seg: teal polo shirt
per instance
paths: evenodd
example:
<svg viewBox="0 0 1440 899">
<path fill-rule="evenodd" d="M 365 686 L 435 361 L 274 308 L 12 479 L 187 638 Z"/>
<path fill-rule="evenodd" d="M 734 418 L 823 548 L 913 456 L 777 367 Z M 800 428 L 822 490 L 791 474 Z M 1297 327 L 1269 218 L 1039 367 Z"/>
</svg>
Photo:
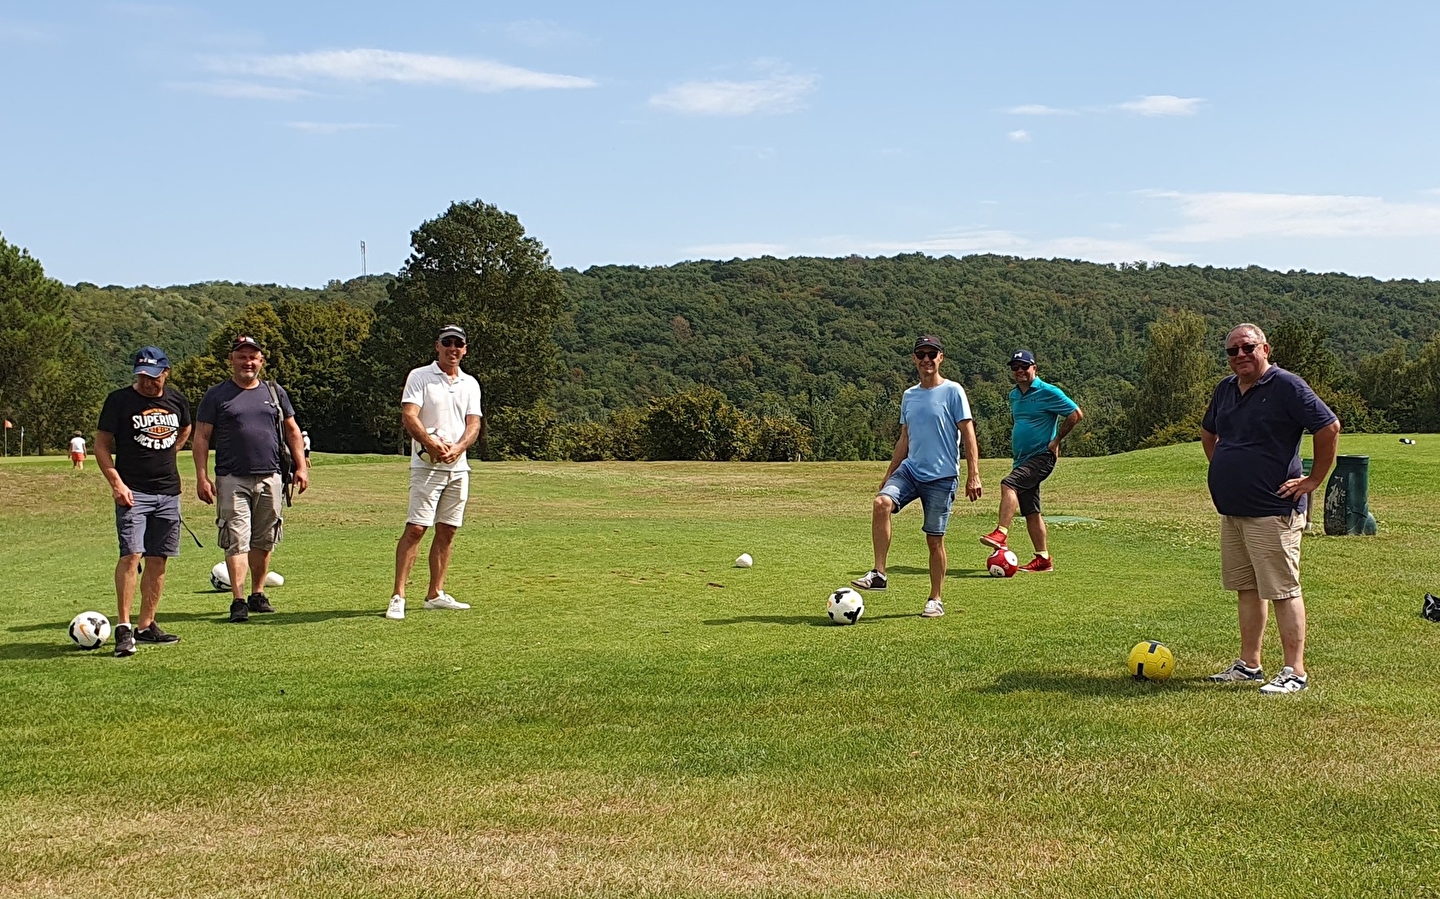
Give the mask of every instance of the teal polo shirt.
<svg viewBox="0 0 1440 899">
<path fill-rule="evenodd" d="M 1011 440 L 1013 462 L 1017 465 L 1045 451 L 1058 432 L 1058 423 L 1080 407 L 1058 388 L 1037 377 L 1033 381 L 1030 389 L 1022 394 L 1018 386 L 1012 388 L 1008 397 L 1013 421 Z"/>
</svg>

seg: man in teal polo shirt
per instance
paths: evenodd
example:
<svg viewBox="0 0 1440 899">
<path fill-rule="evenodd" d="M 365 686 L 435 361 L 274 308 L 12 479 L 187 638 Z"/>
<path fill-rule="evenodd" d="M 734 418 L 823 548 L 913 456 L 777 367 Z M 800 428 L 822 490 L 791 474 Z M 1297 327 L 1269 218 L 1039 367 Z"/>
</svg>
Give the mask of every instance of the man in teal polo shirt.
<svg viewBox="0 0 1440 899">
<path fill-rule="evenodd" d="M 1058 459 L 1060 442 L 1084 417 L 1081 408 L 1061 390 L 1038 377 L 1034 355 L 1022 348 L 1011 355 L 1009 364 L 1015 384 L 1008 397 L 1013 421 L 1011 441 L 1014 469 L 1003 481 L 998 528 L 979 539 L 993 549 L 1007 549 L 1008 530 L 1017 511 L 1024 516 L 1035 553 L 1034 559 L 1018 569 L 1027 572 L 1051 572 L 1055 567 L 1048 551 L 1046 524 L 1041 514 L 1040 485 L 1051 473 Z"/>
</svg>

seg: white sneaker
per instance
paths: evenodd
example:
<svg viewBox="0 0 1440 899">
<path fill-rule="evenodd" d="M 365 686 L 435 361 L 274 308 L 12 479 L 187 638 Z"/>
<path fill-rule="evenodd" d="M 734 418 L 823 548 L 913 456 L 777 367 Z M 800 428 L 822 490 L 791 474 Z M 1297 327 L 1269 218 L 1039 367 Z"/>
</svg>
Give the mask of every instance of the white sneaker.
<svg viewBox="0 0 1440 899">
<path fill-rule="evenodd" d="M 1281 673 L 1268 683 L 1260 688 L 1260 693 L 1270 695 L 1294 693 L 1308 689 L 1308 677 L 1296 674 L 1291 666 L 1286 666 L 1281 669 Z"/>
<path fill-rule="evenodd" d="M 431 599 L 427 599 L 424 603 L 424 609 L 429 610 L 466 610 L 470 608 L 469 604 L 459 602 L 452 596 L 442 591 Z"/>
<path fill-rule="evenodd" d="M 403 620 L 405 617 L 405 598 L 399 595 L 394 595 L 389 602 L 388 608 L 385 614 L 386 618 L 394 620 Z"/>
<path fill-rule="evenodd" d="M 944 609 L 942 601 L 938 599 L 932 598 L 928 599 L 921 614 L 921 617 L 930 618 L 936 618 L 944 615 Z"/>
</svg>

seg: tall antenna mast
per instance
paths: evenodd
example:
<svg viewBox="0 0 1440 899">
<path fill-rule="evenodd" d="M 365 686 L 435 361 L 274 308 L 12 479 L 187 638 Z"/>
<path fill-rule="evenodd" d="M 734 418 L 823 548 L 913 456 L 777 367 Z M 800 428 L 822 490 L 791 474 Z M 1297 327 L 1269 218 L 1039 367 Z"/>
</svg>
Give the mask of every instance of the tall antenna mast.
<svg viewBox="0 0 1440 899">
<path fill-rule="evenodd" d="M 360 240 L 360 249 L 362 268 L 362 278 L 367 274 L 366 251 L 366 245 L 364 240 Z"/>
</svg>

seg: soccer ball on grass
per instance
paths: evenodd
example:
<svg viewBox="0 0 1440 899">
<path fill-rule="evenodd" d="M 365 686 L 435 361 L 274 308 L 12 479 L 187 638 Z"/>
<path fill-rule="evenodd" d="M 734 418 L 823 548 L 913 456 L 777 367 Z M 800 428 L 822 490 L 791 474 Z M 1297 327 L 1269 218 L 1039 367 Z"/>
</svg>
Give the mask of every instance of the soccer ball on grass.
<svg viewBox="0 0 1440 899">
<path fill-rule="evenodd" d="M 1148 641 L 1135 644 L 1129 653 L 1128 666 L 1131 673 L 1136 679 L 1162 682 L 1168 680 L 1174 671 L 1175 663 L 1174 655 L 1169 648 L 1159 642 Z"/>
<path fill-rule="evenodd" d="M 847 587 L 838 589 L 829 595 L 827 602 L 827 613 L 831 621 L 839 625 L 851 625 L 856 623 L 862 615 L 864 610 L 863 597 L 856 591 Z"/>
<path fill-rule="evenodd" d="M 230 577 L 226 563 L 222 560 L 212 568 L 210 579 L 213 588 L 218 591 L 226 591 L 230 589 Z M 275 587 L 282 586 L 286 580 L 278 573 L 271 571 L 266 574 L 265 587 Z"/>
<path fill-rule="evenodd" d="M 69 628 L 69 637 L 83 649 L 95 649 L 104 644 L 111 634 L 111 624 L 103 614 L 92 611 L 79 613 L 71 622 Z"/>
<path fill-rule="evenodd" d="M 1010 549 L 997 549 L 987 558 L 986 566 L 989 573 L 992 577 L 1002 577 L 1007 578 L 1015 575 L 1019 565 L 1017 556 Z"/>
</svg>

